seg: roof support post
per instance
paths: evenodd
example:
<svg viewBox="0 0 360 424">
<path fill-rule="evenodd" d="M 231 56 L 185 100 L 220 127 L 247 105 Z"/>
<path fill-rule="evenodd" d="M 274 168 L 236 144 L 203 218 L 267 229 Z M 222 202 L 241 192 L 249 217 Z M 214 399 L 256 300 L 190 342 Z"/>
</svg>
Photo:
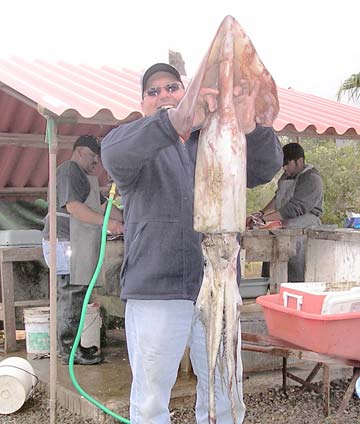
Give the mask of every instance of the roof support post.
<svg viewBox="0 0 360 424">
<path fill-rule="evenodd" d="M 47 116 L 46 135 L 46 141 L 49 146 L 49 212 L 48 210 L 50 225 L 50 398 L 49 402 L 50 410 L 50 424 L 56 424 L 56 392 L 57 370 L 57 336 L 56 332 L 57 326 L 57 276 L 56 272 L 57 268 L 56 250 L 57 246 L 56 213 L 56 162 L 58 145 L 57 132 L 57 127 L 55 119 Z"/>
</svg>

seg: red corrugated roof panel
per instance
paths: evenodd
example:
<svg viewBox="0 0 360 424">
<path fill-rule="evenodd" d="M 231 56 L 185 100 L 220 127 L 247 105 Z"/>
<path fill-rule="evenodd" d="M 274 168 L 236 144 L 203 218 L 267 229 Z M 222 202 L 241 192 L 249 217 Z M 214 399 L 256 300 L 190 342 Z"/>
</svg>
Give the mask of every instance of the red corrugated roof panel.
<svg viewBox="0 0 360 424">
<path fill-rule="evenodd" d="M 39 104 L 49 113 L 62 117 L 62 122 L 58 125 L 59 143 L 58 163 L 68 159 L 71 153 L 69 148 L 77 135 L 84 134 L 92 134 L 100 138 L 121 121 L 125 122 L 141 112 L 140 73 L 126 68 L 118 69 L 108 66 L 98 68 L 87 65 L 76 65 L 64 62 L 53 64 L 42 60 L 28 61 L 20 58 L 0 59 L 0 187 L 46 188 L 48 181 L 48 150 L 44 140 L 46 120 L 38 111 Z M 280 107 L 279 115 L 273 126 L 279 134 L 314 136 L 342 136 L 348 138 L 360 139 L 360 108 L 349 106 L 291 89 L 278 88 Z M 101 183 L 106 184 L 106 174 L 100 166 L 97 173 Z M 19 133 L 24 140 L 19 143 Z M 12 141 L 17 134 L 17 142 Z"/>
<path fill-rule="evenodd" d="M 74 65 L 63 62 L 55 64 L 48 63 L 42 60 L 31 62 L 18 58 L 0 60 L 0 81 L 11 89 L 28 98 L 35 105 L 39 104 L 59 116 L 70 110 L 76 112 L 83 117 L 89 118 L 94 116 L 103 109 L 120 121 L 125 119 L 133 112 L 141 112 L 140 103 L 140 73 L 125 68 L 117 70 L 107 66 L 96 68 L 86 65 Z M 278 88 L 279 93 L 280 109 L 279 118 L 274 122 L 274 127 L 277 131 L 281 131 L 290 124 L 297 132 L 302 132 L 310 127 L 314 127 L 314 134 L 323 135 L 329 128 L 331 134 L 343 135 L 347 133 L 360 135 L 360 109 L 308 94 L 302 93 L 295 90 Z"/>
<path fill-rule="evenodd" d="M 340 136 L 346 134 L 360 136 L 360 108 L 342 104 L 334 101 L 322 98 L 309 94 L 302 93 L 292 89 L 286 89 L 278 88 L 280 108 L 278 117 L 274 124 L 274 128 L 278 131 L 282 131 L 287 126 L 292 126 L 297 132 L 303 132 L 308 128 L 313 127 L 314 136 L 325 134 L 338 135 Z"/>
</svg>

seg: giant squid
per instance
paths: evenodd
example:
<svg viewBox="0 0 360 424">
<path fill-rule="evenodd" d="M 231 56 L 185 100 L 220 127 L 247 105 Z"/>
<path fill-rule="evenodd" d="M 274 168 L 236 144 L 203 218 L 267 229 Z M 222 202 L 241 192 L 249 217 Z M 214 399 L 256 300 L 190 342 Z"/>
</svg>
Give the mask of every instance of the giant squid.
<svg viewBox="0 0 360 424">
<path fill-rule="evenodd" d="M 242 302 L 236 279 L 236 262 L 240 247 L 237 238 L 239 234 L 245 230 L 246 212 L 246 138 L 237 111 L 234 93 L 235 88 L 246 83 L 250 91 L 255 93 L 256 123 L 265 126 L 271 126 L 277 115 L 279 107 L 275 82 L 260 60 L 252 43 L 237 21 L 228 15 L 221 24 L 196 74 L 187 87 L 186 92 L 178 107 L 169 113 L 170 119 L 182 140 L 186 140 L 190 134 L 200 91 L 205 88 L 217 89 L 217 109 L 213 112 L 208 112 L 199 136 L 195 175 L 194 202 L 194 229 L 204 234 L 202 246 L 205 263 L 204 277 L 196 305 L 205 329 L 208 359 L 209 387 L 209 423 L 216 424 L 215 383 L 215 370 L 219 371 L 223 385 L 227 390 L 231 405 L 231 411 L 234 424 L 239 422 L 239 412 L 236 407 L 238 399 L 242 403 L 242 377 L 240 313 Z"/>
</svg>

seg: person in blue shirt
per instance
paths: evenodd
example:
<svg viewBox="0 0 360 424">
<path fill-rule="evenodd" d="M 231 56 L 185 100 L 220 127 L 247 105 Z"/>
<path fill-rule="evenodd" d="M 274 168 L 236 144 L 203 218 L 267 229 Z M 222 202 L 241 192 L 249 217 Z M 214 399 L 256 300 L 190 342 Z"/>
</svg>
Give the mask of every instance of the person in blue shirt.
<svg viewBox="0 0 360 424">
<path fill-rule="evenodd" d="M 142 108 L 145 116 L 137 121 L 119 126 L 108 134 L 101 143 L 102 162 L 105 168 L 118 187 L 124 207 L 124 227 L 125 255 L 121 273 L 121 298 L 126 301 L 125 324 L 129 358 L 133 376 L 130 401 L 130 419 L 132 424 L 152 423 L 157 424 L 170 423 L 169 404 L 171 390 L 176 380 L 178 369 L 186 346 L 190 346 L 190 356 L 194 372 L 198 378 L 196 410 L 197 423 L 208 424 L 208 376 L 204 330 L 195 307 L 202 280 L 204 263 L 201 246 L 202 235 L 193 230 L 194 177 L 199 130 L 194 130 L 184 144 L 171 123 L 168 111 L 177 107 L 185 92 L 179 72 L 173 67 L 164 63 L 155 63 L 142 76 Z M 250 187 L 270 181 L 282 164 L 282 150 L 278 139 L 271 128 L 261 127 L 255 123 L 255 107 L 253 103 L 244 114 L 242 122 L 246 134 L 248 163 L 248 183 Z M 217 378 L 216 387 L 218 422 L 224 424 L 233 424 L 227 392 L 222 390 L 221 383 Z M 198 110 L 192 127 L 200 127 L 209 107 L 214 105 L 214 96 L 208 95 L 199 99 Z M 240 395 L 238 407 L 240 421 L 245 413 Z M 244 94 L 243 102 L 249 101 L 249 96 Z"/>
</svg>

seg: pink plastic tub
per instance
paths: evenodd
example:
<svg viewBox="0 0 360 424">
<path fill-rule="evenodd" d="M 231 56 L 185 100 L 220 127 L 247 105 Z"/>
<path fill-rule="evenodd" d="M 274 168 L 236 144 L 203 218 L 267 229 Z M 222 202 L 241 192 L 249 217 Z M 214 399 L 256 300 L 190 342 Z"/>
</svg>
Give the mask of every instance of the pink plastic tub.
<svg viewBox="0 0 360 424">
<path fill-rule="evenodd" d="M 313 351 L 343 358 L 356 360 L 360 360 L 360 312 L 323 315 L 305 312 L 283 306 L 282 302 L 282 298 L 280 294 L 260 296 L 255 301 L 262 306 L 267 327 L 269 334 L 273 336 L 303 348 Z"/>
</svg>

